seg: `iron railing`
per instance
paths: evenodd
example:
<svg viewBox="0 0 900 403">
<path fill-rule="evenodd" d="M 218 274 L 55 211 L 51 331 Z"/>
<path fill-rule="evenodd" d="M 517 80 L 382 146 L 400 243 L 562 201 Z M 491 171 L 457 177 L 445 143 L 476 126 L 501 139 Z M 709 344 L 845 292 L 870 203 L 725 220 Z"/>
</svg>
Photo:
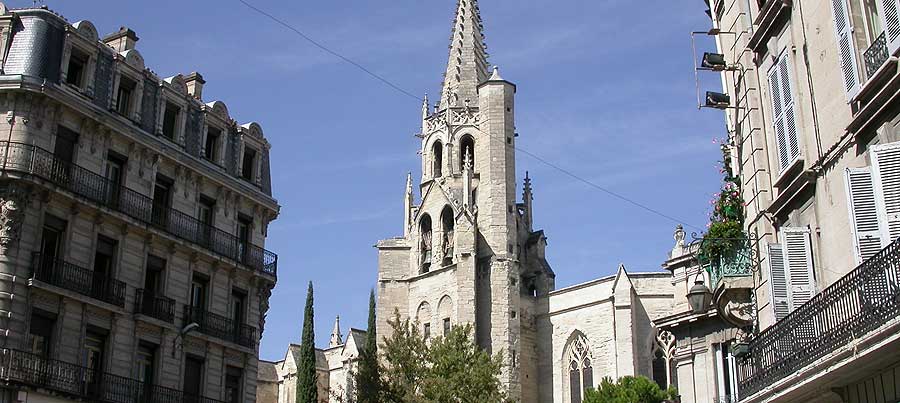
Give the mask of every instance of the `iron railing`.
<svg viewBox="0 0 900 403">
<path fill-rule="evenodd" d="M 761 333 L 750 342 L 748 355 L 738 358 L 739 395 L 745 397 L 753 395 L 774 382 L 787 378 L 804 367 L 854 340 L 864 336 L 900 315 L 900 239 L 887 247 L 772 326 Z"/>
<path fill-rule="evenodd" d="M 889 50 L 888 50 L 886 37 L 884 31 L 881 34 L 864 53 L 865 66 L 867 75 L 865 76 L 868 78 L 872 77 L 877 71 L 889 58 Z"/>
<path fill-rule="evenodd" d="M 157 295 L 144 289 L 138 289 L 135 301 L 135 312 L 149 316 L 166 322 L 173 323 L 175 315 L 175 300 L 164 296 Z"/>
<path fill-rule="evenodd" d="M 241 263 L 257 271 L 273 276 L 277 275 L 277 255 L 170 207 L 153 203 L 153 199 L 136 191 L 113 182 L 104 177 L 77 165 L 61 160 L 48 151 L 34 145 L 12 142 L 0 142 L 0 154 L 3 172 L 11 171 L 29 174 L 50 182 L 94 203 L 120 212 L 147 225 Z"/>
<path fill-rule="evenodd" d="M 17 350 L 3 350 L 0 356 L 0 378 L 7 382 L 20 384 L 47 389 L 63 394 L 92 402 L 109 403 L 225 403 L 219 400 L 193 395 L 171 388 L 147 384 L 138 380 L 97 371 L 93 369 L 61 361 L 49 359 L 35 354 Z"/>
<path fill-rule="evenodd" d="M 728 277 L 742 277 L 751 276 L 754 264 L 753 253 L 750 239 L 746 238 L 727 239 L 725 238 L 702 238 L 700 249 L 703 250 L 704 246 L 713 243 L 722 251 L 721 255 L 715 257 L 705 256 L 701 253 L 698 258 L 701 267 L 708 271 L 710 277 L 710 289 L 715 290 L 722 279 Z"/>
<path fill-rule="evenodd" d="M 34 278 L 42 282 L 75 292 L 117 306 L 124 307 L 125 302 L 126 286 L 124 282 L 103 276 L 96 275 L 94 271 L 76 265 L 71 263 L 35 252 L 33 253 L 32 268 Z"/>
<path fill-rule="evenodd" d="M 209 312 L 201 308 L 185 305 L 184 310 L 184 324 L 185 326 L 191 323 L 196 323 L 200 326 L 198 330 L 202 333 L 246 347 L 253 347 L 255 342 L 256 333 L 256 329 L 248 325 L 237 323 L 231 319 L 224 316 Z"/>
</svg>

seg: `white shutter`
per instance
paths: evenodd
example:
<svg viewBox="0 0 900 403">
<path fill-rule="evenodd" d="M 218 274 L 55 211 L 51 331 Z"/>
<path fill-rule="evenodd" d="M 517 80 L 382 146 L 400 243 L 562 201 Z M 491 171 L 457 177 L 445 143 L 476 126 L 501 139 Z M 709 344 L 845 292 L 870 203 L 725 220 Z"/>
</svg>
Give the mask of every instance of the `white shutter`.
<svg viewBox="0 0 900 403">
<path fill-rule="evenodd" d="M 860 83 L 858 71 L 856 51 L 852 32 L 853 30 L 850 18 L 849 8 L 846 0 L 832 0 L 832 6 L 834 19 L 835 31 L 837 38 L 838 50 L 838 54 L 843 75 L 846 93 L 848 100 L 852 99 L 858 92 L 860 87 Z"/>
<path fill-rule="evenodd" d="M 900 142 L 872 147 L 873 176 L 877 195 L 876 199 L 880 218 L 887 225 L 885 230 L 888 235 L 890 242 L 900 238 Z"/>
<path fill-rule="evenodd" d="M 784 246 L 784 263 L 786 268 L 790 307 L 791 312 L 809 301 L 815 293 L 812 259 L 810 232 L 809 228 L 784 227 L 782 231 L 782 242 Z"/>
<path fill-rule="evenodd" d="M 883 241 L 883 228 L 880 222 L 871 168 L 865 168 L 848 168 L 846 174 L 848 197 L 848 203 L 851 221 L 854 233 L 854 244 L 858 265 L 877 254 L 885 245 Z"/>
<path fill-rule="evenodd" d="M 881 17 L 884 29 L 890 55 L 894 55 L 900 47 L 900 0 L 876 0 L 876 4 L 878 9 L 878 13 Z"/>
<path fill-rule="evenodd" d="M 769 73 L 769 80 L 771 92 L 771 102 L 773 114 L 773 131 L 775 136 L 778 153 L 780 171 L 786 170 L 800 155 L 799 139 L 797 129 L 791 72 L 789 57 L 789 51 L 784 51 Z"/>
<path fill-rule="evenodd" d="M 775 315 L 776 321 L 779 321 L 786 317 L 790 311 L 787 278 L 785 267 L 783 248 L 781 244 L 768 244 L 768 258 L 769 262 L 772 303 Z"/>
</svg>

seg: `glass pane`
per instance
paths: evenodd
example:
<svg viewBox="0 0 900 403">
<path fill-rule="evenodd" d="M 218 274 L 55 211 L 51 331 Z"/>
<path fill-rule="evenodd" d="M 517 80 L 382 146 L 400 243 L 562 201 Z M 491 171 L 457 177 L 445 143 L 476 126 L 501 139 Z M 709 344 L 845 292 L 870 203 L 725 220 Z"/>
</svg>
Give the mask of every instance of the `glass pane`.
<svg viewBox="0 0 900 403">
<path fill-rule="evenodd" d="M 576 370 L 571 370 L 569 376 L 570 374 L 570 391 L 571 403 L 581 403 L 581 396 L 582 390 L 581 377 L 580 372 Z"/>
<path fill-rule="evenodd" d="M 589 388 L 593 388 L 594 384 L 593 383 L 593 379 L 592 368 L 588 367 L 583 370 L 583 387 L 586 391 Z"/>
</svg>

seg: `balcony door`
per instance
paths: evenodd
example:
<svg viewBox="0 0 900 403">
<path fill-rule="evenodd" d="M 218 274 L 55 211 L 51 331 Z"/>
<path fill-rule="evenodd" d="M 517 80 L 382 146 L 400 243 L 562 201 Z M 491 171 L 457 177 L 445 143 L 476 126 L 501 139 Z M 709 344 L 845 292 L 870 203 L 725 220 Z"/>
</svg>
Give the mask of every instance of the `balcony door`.
<svg viewBox="0 0 900 403">
<path fill-rule="evenodd" d="M 63 220 L 50 215 L 45 215 L 44 224 L 42 231 L 39 260 L 36 269 L 35 275 L 38 280 L 53 283 L 60 280 L 59 274 L 54 268 L 58 267 L 57 262 L 62 253 L 61 248 L 67 224 L 67 222 Z"/>
<path fill-rule="evenodd" d="M 105 190 L 106 203 L 114 208 L 118 208 L 121 189 L 123 185 L 123 176 L 125 163 L 124 159 L 111 154 L 108 158 L 105 175 L 106 179 Z"/>
<path fill-rule="evenodd" d="M 103 377 L 106 342 L 106 332 L 94 328 L 90 328 L 86 331 L 83 348 L 83 361 L 82 365 L 87 369 L 84 378 L 89 396 L 101 396 L 103 392 L 101 381 Z"/>
<path fill-rule="evenodd" d="M 161 176 L 158 176 L 155 183 L 152 204 L 152 214 L 151 221 L 153 224 L 162 228 L 167 228 L 169 217 L 169 211 L 171 203 L 172 187 L 172 181 Z"/>
<path fill-rule="evenodd" d="M 239 215 L 238 220 L 239 255 L 242 262 L 247 263 L 248 259 L 248 253 L 250 241 L 250 234 L 252 222 L 252 219 L 243 215 Z"/>
<path fill-rule="evenodd" d="M 50 179 L 53 181 L 66 187 L 70 186 L 71 167 L 74 160 L 75 151 L 78 140 L 78 135 L 77 133 L 62 126 L 59 126 L 53 153 L 53 161 L 51 165 Z"/>
<path fill-rule="evenodd" d="M 208 247 L 211 245 L 213 229 L 213 222 L 215 207 L 215 201 L 201 195 L 200 199 L 198 217 L 200 224 L 198 230 L 199 239 L 198 240 L 201 244 Z"/>
<path fill-rule="evenodd" d="M 97 298 L 102 300 L 109 296 L 110 288 L 110 279 L 112 278 L 116 248 L 118 243 L 115 240 L 99 235 L 97 239 L 91 285 L 92 295 Z"/>
<path fill-rule="evenodd" d="M 241 326 L 245 324 L 245 318 L 246 302 L 247 296 L 245 292 L 235 289 L 232 293 L 229 306 L 229 318 L 232 320 L 234 336 L 240 344 L 241 342 L 240 338 L 246 336 L 241 333 Z"/>
<path fill-rule="evenodd" d="M 203 373 L 204 361 L 202 358 L 188 355 L 185 360 L 185 366 L 183 382 L 184 401 L 190 403 L 199 402 L 202 391 Z"/>
</svg>

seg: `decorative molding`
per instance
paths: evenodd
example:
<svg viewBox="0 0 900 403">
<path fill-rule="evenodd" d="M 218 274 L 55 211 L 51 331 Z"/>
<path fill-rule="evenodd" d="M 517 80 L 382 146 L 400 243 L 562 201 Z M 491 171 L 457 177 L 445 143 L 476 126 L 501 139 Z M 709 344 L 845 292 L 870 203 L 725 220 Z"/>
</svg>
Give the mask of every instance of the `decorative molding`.
<svg viewBox="0 0 900 403">
<path fill-rule="evenodd" d="M 5 255 L 18 243 L 25 216 L 25 211 L 31 197 L 30 189 L 15 183 L 12 183 L 4 188 L 0 189 L 0 255 Z"/>
</svg>

